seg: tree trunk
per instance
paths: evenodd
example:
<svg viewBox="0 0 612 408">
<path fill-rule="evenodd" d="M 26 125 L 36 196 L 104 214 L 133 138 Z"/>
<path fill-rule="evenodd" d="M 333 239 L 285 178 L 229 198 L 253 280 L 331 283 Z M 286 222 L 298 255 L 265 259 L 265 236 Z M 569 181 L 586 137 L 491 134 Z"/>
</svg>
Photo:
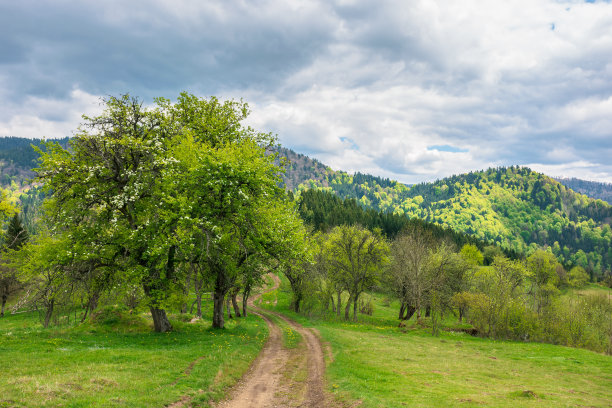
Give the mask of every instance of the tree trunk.
<svg viewBox="0 0 612 408">
<path fill-rule="evenodd" d="M 183 292 L 185 299 L 184 303 L 182 305 L 180 312 L 181 314 L 187 313 L 188 303 L 189 288 L 191 281 L 192 274 L 192 270 L 190 270 L 190 271 L 187 275 L 185 284 Z"/>
<path fill-rule="evenodd" d="M 7 301 L 7 297 L 8 297 L 5 292 L 4 294 L 3 292 L 1 306 L 0 317 L 4 317 L 5 305 Z"/>
<path fill-rule="evenodd" d="M 196 295 L 196 304 L 197 306 L 196 313 L 199 318 L 202 318 L 202 293 L 200 292 L 199 291 Z"/>
<path fill-rule="evenodd" d="M 85 312 L 80 322 L 82 323 L 85 322 L 86 319 L 88 315 L 89 310 L 89 306 L 87 305 L 86 309 L 85 307 Z M 75 315 L 75 319 L 76 321 L 76 317 Z"/>
<path fill-rule="evenodd" d="M 353 320 L 356 321 L 357 319 L 358 300 L 358 297 L 354 297 L 356 298 L 353 301 Z"/>
<path fill-rule="evenodd" d="M 226 297 L 226 299 L 225 303 L 227 311 L 228 319 L 233 319 L 233 317 L 231 313 L 230 302 L 230 296 L 229 292 Z"/>
<path fill-rule="evenodd" d="M 48 327 L 53 313 L 54 305 L 54 300 L 51 300 L 48 304 L 46 309 L 44 322 L 43 324 L 44 328 L 47 328 Z"/>
<path fill-rule="evenodd" d="M 400 306 L 400 309 L 398 319 L 400 320 L 404 320 L 404 314 L 406 307 L 406 305 L 403 301 Z"/>
<path fill-rule="evenodd" d="M 215 289 L 213 296 L 213 328 L 224 328 L 223 304 L 224 297 L 224 293 L 220 290 Z"/>
<path fill-rule="evenodd" d="M 90 296 L 87 303 L 85 312 L 81 320 L 81 324 L 85 321 L 87 317 L 89 312 L 93 312 L 97 307 L 100 295 L 100 291 L 96 290 L 90 295 Z"/>
<path fill-rule="evenodd" d="M 431 307 L 429 306 L 427 306 L 425 312 L 425 317 L 430 317 L 431 315 Z"/>
<path fill-rule="evenodd" d="M 246 317 L 247 315 L 247 303 L 250 292 L 250 289 L 245 288 L 243 291 L 242 301 L 242 305 L 243 313 L 242 312 L 243 317 Z"/>
<path fill-rule="evenodd" d="M 350 309 L 352 300 L 352 296 L 350 295 L 349 294 L 349 298 L 346 304 L 345 309 L 345 317 L 344 315 L 345 320 L 349 320 L 350 318 Z"/>
<path fill-rule="evenodd" d="M 336 312 L 338 317 L 342 316 L 341 315 L 341 305 L 342 305 L 341 301 L 342 301 L 341 297 L 342 291 L 337 291 L 337 295 Z"/>
<path fill-rule="evenodd" d="M 301 312 L 300 311 L 300 309 L 301 301 L 303 297 L 302 293 L 294 293 L 294 295 L 293 310 L 297 313 Z"/>
<path fill-rule="evenodd" d="M 172 326 L 167 317 L 165 310 L 155 306 L 155 303 L 153 303 L 150 307 L 151 314 L 153 319 L 154 327 L 155 332 L 167 332 L 172 330 Z M 147 285 L 148 284 L 143 284 L 143 289 L 147 297 L 151 298 L 152 288 Z M 155 302 L 155 298 L 151 300 Z"/>
<path fill-rule="evenodd" d="M 154 324 L 154 331 L 162 333 L 168 332 L 172 330 L 172 326 L 168 318 L 164 309 L 161 309 L 151 306 L 150 309 Z"/>
<path fill-rule="evenodd" d="M 330 300 L 331 302 L 331 306 L 332 312 L 335 312 L 336 308 L 335 310 L 335 305 L 333 295 L 334 294 L 330 295 L 327 303 L 329 303 Z"/>
<path fill-rule="evenodd" d="M 416 311 L 416 308 L 408 305 L 406 307 L 405 314 L 402 319 L 403 320 L 408 320 L 413 316 Z"/>
<path fill-rule="evenodd" d="M 240 309 L 237 302 L 237 296 L 238 292 L 237 291 L 233 291 L 231 295 L 231 301 L 234 309 L 234 313 L 236 317 L 241 317 Z"/>
</svg>

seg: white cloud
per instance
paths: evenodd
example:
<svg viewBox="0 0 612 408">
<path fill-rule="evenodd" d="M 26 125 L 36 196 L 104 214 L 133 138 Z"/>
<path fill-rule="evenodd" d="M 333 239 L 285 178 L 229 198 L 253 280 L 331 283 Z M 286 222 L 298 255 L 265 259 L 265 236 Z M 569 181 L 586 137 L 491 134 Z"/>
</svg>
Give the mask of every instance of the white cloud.
<svg viewBox="0 0 612 408">
<path fill-rule="evenodd" d="M 8 105 L 0 116 L 0 135 L 17 136 L 31 138 L 60 138 L 72 135 L 82 121 L 82 114 L 91 116 L 101 113 L 102 109 L 99 97 L 87 93 L 76 88 L 70 94 L 69 99 L 50 99 L 31 96 L 25 98 L 22 106 Z"/>
</svg>

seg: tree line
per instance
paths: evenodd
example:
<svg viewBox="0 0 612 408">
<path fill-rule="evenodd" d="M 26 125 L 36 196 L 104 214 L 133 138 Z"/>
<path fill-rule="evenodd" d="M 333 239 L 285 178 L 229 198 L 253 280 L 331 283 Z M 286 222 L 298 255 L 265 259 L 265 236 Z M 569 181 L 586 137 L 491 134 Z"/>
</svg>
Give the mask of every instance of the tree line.
<svg viewBox="0 0 612 408">
<path fill-rule="evenodd" d="M 569 289 L 583 287 L 590 280 L 587 272 L 581 266 L 574 266 L 568 271 L 557 260 L 550 250 L 539 249 L 524 259 L 509 259 L 497 247 L 486 246 L 483 254 L 476 245 L 467 243 L 460 247 L 448 239 L 437 237 L 428 229 L 416 224 L 408 224 L 392 239 L 385 238 L 379 228 L 370 230 L 359 225 L 338 225 L 325 232 L 317 232 L 310 238 L 314 254 L 312 262 L 285 271 L 293 294 L 292 308 L 296 311 L 326 315 L 332 314 L 347 320 L 358 320 L 360 313 L 371 314 L 373 306 L 370 301 L 362 301 L 364 292 L 379 292 L 396 301 L 398 318 L 401 327 L 410 319 L 430 327 L 436 336 L 442 328 L 444 319 L 454 315 L 459 322 L 470 322 L 474 333 L 489 338 L 547 342 L 587 348 L 612 354 L 612 305 L 605 295 L 561 296 Z"/>
<path fill-rule="evenodd" d="M 200 314 L 203 293 L 213 291 L 213 327 L 224 327 L 224 302 L 242 292 L 244 313 L 250 291 L 265 272 L 304 257 L 304 228 L 291 201 L 281 187 L 274 155 L 267 154 L 276 142 L 271 134 L 257 132 L 242 124 L 249 112 L 247 104 L 241 101 L 220 101 L 216 98 L 205 99 L 182 93 L 175 103 L 159 97 L 152 108 L 145 107 L 141 101 L 128 95 L 106 98 L 103 115 L 87 118 L 67 147 L 57 142 L 47 142 L 37 150 L 40 155 L 37 179 L 45 190 L 44 211 L 38 233 L 18 251 L 11 254 L 10 267 L 21 275 L 17 279 L 28 287 L 23 293 L 24 302 L 43 311 L 43 325 L 48 326 L 60 309 L 81 311 L 83 321 L 106 298 L 135 306 L 140 303 L 149 309 L 156 331 L 163 332 L 173 330 L 166 312 L 167 308 L 185 310 L 193 294 Z"/>
</svg>

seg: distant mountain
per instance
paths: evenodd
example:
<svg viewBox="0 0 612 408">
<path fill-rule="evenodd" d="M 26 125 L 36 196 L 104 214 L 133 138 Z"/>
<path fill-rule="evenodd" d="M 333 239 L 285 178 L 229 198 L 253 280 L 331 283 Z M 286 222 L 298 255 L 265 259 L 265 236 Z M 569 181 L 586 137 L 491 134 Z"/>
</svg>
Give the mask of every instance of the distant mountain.
<svg viewBox="0 0 612 408">
<path fill-rule="evenodd" d="M 603 200 L 612 205 L 612 183 L 588 181 L 575 178 L 554 178 L 559 182 L 565 186 L 575 191 L 586 195 L 590 197 Z"/>
<path fill-rule="evenodd" d="M 16 137 L 0 137 L 0 186 L 10 185 L 13 180 L 19 184 L 34 176 L 33 168 L 37 167 L 37 162 L 38 154 L 31 146 L 41 146 L 42 139 L 31 139 Z M 69 138 L 51 139 L 49 141 L 59 142 L 63 146 L 67 145 Z"/>
</svg>

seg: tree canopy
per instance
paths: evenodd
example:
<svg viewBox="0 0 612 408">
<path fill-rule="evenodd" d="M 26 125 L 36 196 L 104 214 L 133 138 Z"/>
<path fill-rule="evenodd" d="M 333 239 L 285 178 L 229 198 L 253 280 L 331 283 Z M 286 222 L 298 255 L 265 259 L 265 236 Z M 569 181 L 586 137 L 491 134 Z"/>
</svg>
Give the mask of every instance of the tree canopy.
<svg viewBox="0 0 612 408">
<path fill-rule="evenodd" d="M 179 263 L 196 262 L 204 264 L 215 282 L 216 310 L 213 325 L 223 328 L 223 318 L 217 312 L 227 291 L 251 258 L 263 255 L 281 257 L 288 254 L 293 241 L 285 242 L 286 253 L 277 254 L 278 234 L 271 230 L 278 225 L 267 221 L 286 215 L 296 217 L 279 184 L 278 171 L 274 156 L 265 152 L 276 142 L 270 133 L 259 133 L 241 123 L 249 114 L 248 105 L 241 101 L 220 101 L 216 98 L 204 99 L 183 92 L 175 103 L 162 98 L 156 98 L 154 107 L 148 108 L 139 100 L 128 95 L 106 98 L 104 114 L 87 118 L 66 149 L 57 143 L 47 143 L 41 155 L 38 177 L 53 194 L 47 201 L 47 214 L 53 225 L 54 233 L 64 233 L 70 243 L 75 262 L 91 262 L 94 268 L 111 269 L 115 275 L 141 282 L 157 331 L 167 331 L 172 329 L 164 309 L 170 295 L 180 284 Z"/>
</svg>

